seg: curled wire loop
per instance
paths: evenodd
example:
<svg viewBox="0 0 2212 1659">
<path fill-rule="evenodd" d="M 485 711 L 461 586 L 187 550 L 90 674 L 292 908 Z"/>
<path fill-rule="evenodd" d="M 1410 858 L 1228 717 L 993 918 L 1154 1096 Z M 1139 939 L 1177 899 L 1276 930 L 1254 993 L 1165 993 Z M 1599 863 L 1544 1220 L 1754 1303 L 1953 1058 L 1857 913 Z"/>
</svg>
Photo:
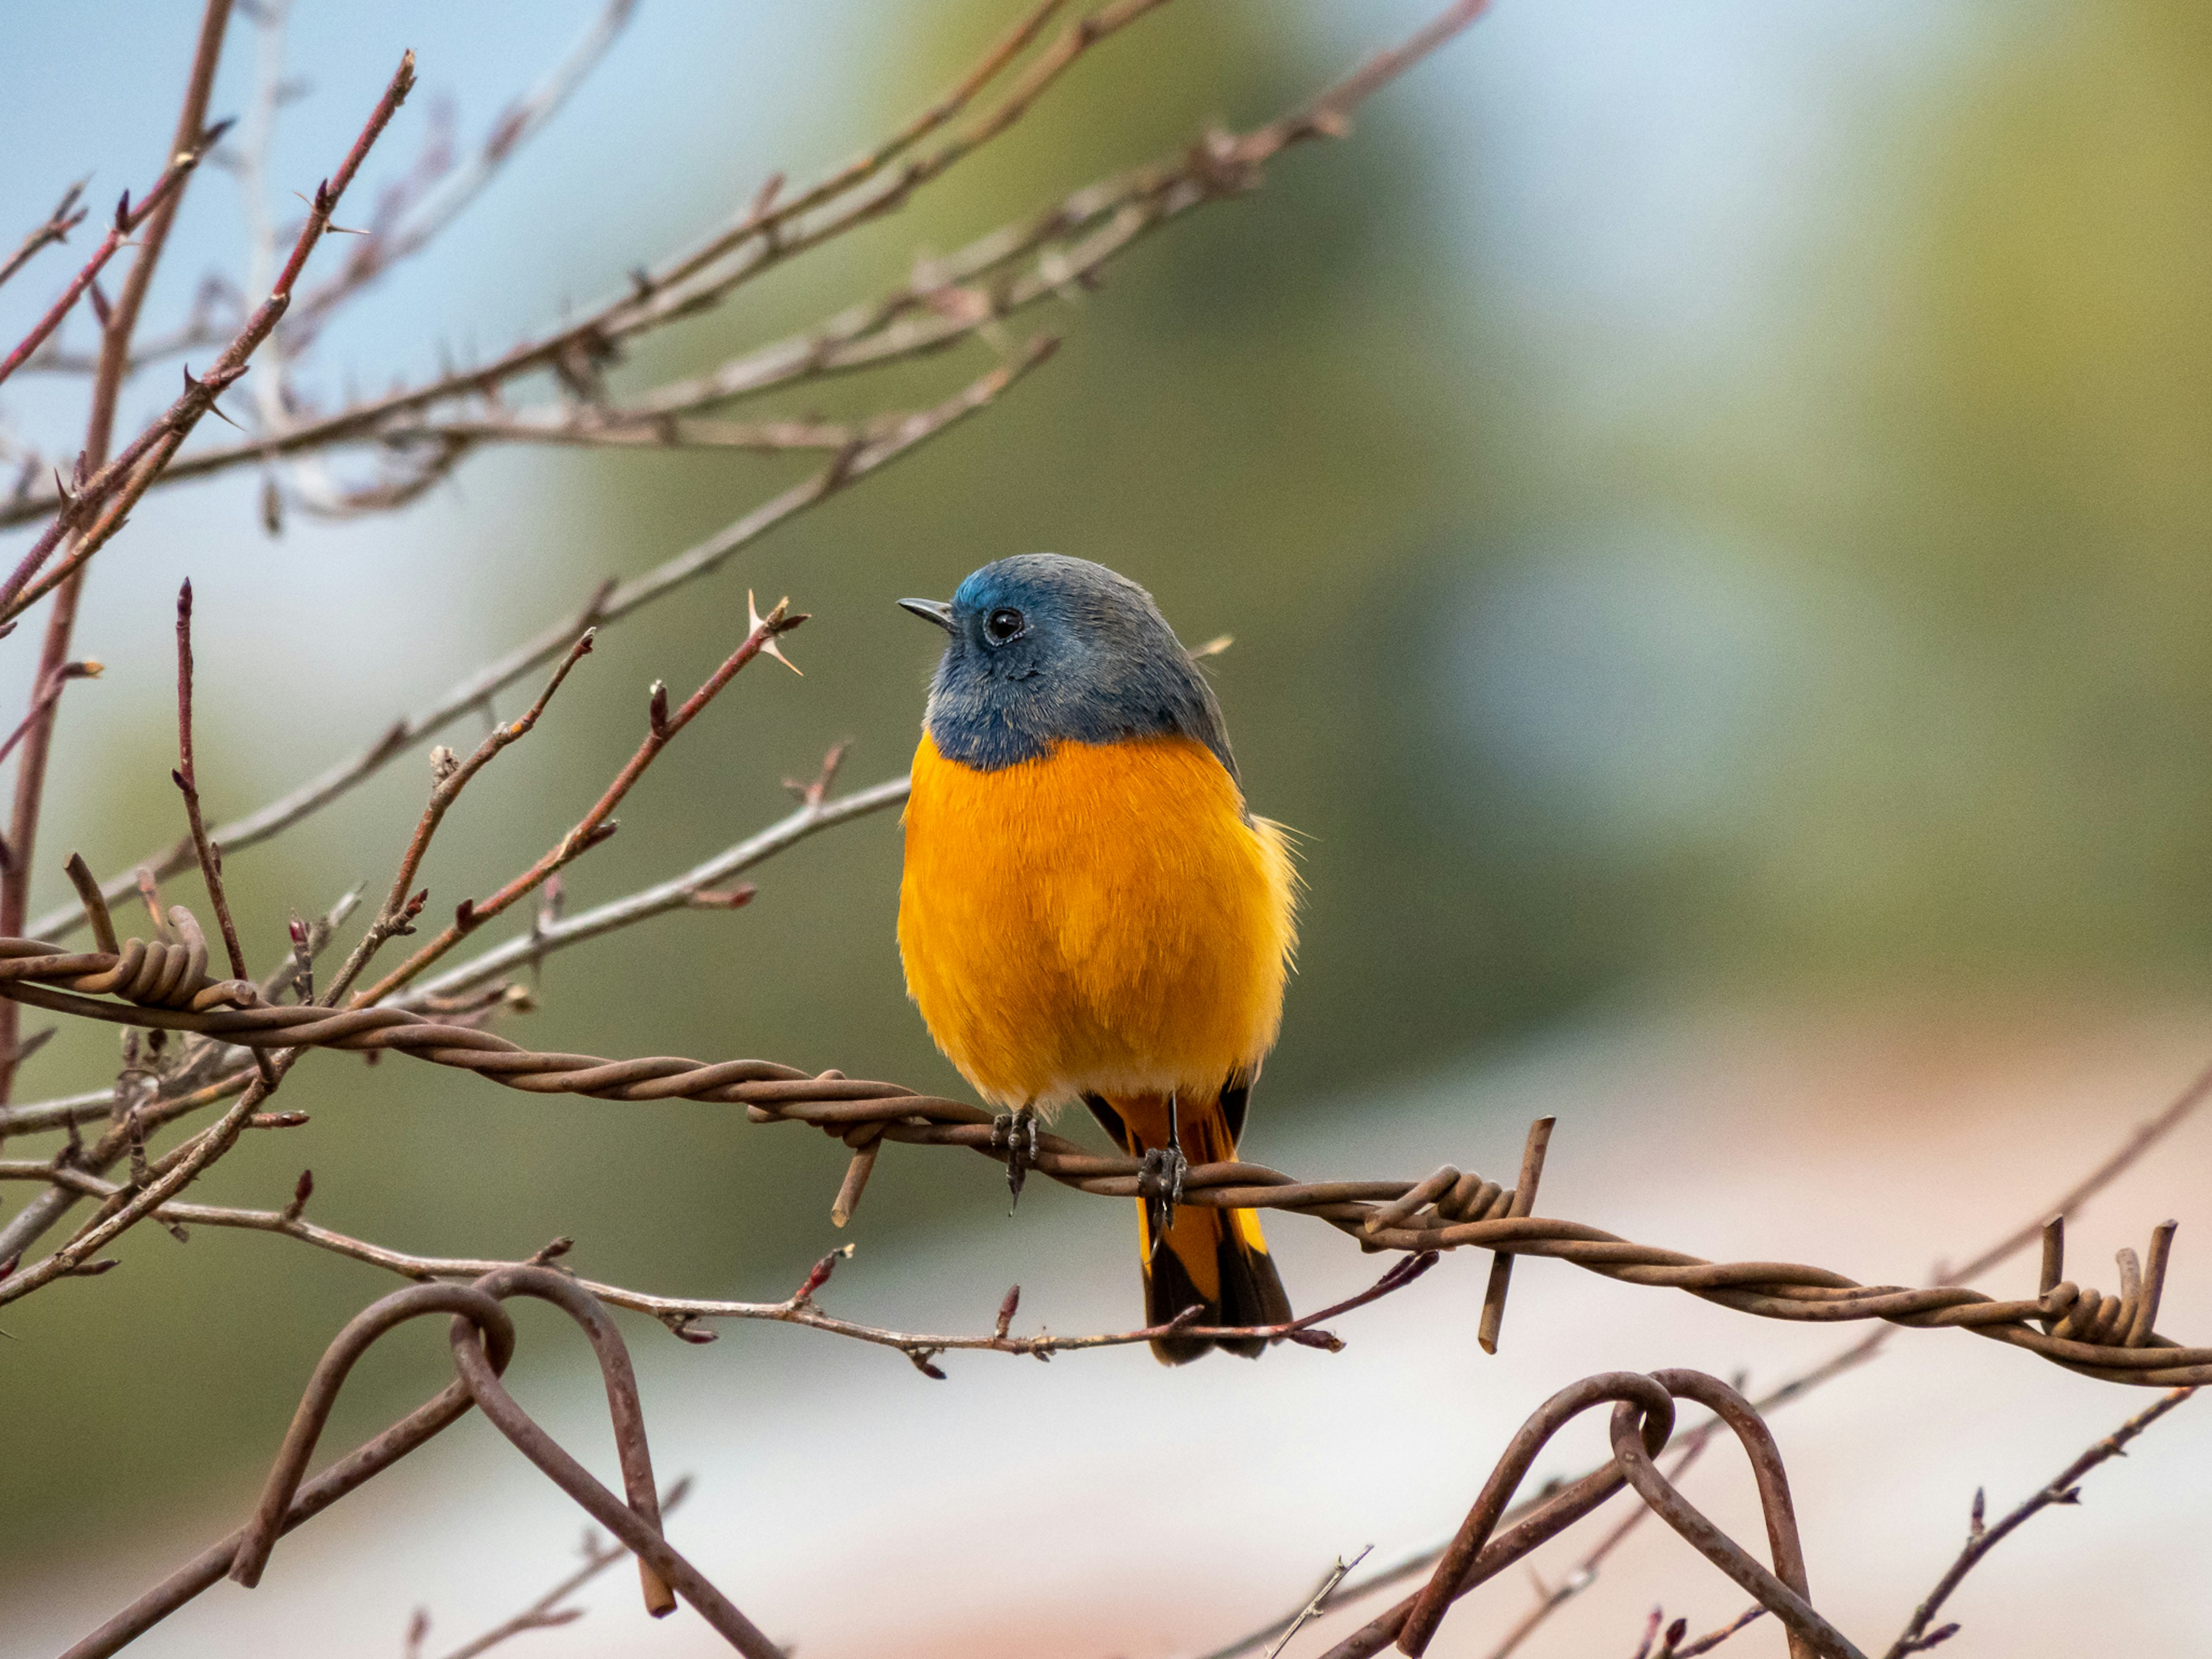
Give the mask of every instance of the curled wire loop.
<svg viewBox="0 0 2212 1659">
<path fill-rule="evenodd" d="M 252 1516 L 246 1525 L 202 1553 L 68 1650 L 63 1659 L 105 1659 L 227 1575 L 245 1586 L 258 1583 L 276 1540 L 478 1407 L 527 1457 L 638 1556 L 647 1608 L 657 1617 L 672 1611 L 679 1595 L 747 1659 L 781 1659 L 781 1650 L 662 1537 L 658 1499 L 633 1370 L 625 1346 L 601 1304 L 572 1279 L 549 1267 L 519 1264 L 501 1268 L 468 1285 L 438 1283 L 414 1285 L 379 1300 L 349 1322 L 318 1362 Z M 617 1498 L 593 1478 L 513 1400 L 500 1379 L 514 1353 L 515 1328 L 501 1302 L 518 1295 L 544 1299 L 567 1311 L 591 1340 L 605 1381 L 628 1500 Z M 459 1380 L 313 1480 L 304 1479 L 308 1462 L 352 1365 L 379 1338 L 410 1319 L 440 1311 L 453 1315 L 451 1340 Z"/>
<path fill-rule="evenodd" d="M 1916 1328 L 1960 1327 L 2098 1379 L 2158 1388 L 2212 1384 L 2212 1346 L 2185 1347 L 2154 1330 L 2174 1227 L 2169 1221 L 2154 1231 L 2147 1258 L 2120 1253 L 2121 1291 L 2108 1297 L 2062 1279 L 2049 1252 L 2036 1297 L 2001 1301 L 1962 1285 L 1869 1286 L 1817 1266 L 1769 1261 L 1722 1263 L 1631 1241 L 1591 1225 L 1529 1214 L 1551 1120 L 1536 1121 L 1515 1189 L 1446 1164 L 1422 1181 L 1302 1181 L 1263 1165 L 1236 1161 L 1194 1165 L 1185 1173 L 1180 1202 L 1215 1207 L 1285 1209 L 1328 1221 L 1368 1249 L 1417 1252 L 1473 1247 L 1497 1253 L 1483 1325 L 1492 1341 L 1505 1288 L 1499 1267 L 1516 1256 L 1550 1256 L 1626 1283 L 1674 1288 L 1759 1317 L 1822 1323 L 1878 1318 Z M 510 1089 L 629 1102 L 681 1099 L 745 1106 L 752 1121 L 809 1123 L 849 1146 L 854 1156 L 833 1213 L 848 1218 L 884 1141 L 967 1146 L 998 1160 L 1011 1156 L 989 1114 L 970 1104 L 829 1072 L 817 1075 L 758 1059 L 707 1062 L 674 1055 L 623 1060 L 528 1050 L 499 1036 L 388 1004 L 352 1009 L 242 1004 L 253 988 L 181 972 L 172 946 L 155 973 L 152 946 L 129 940 L 114 950 L 73 954 L 41 941 L 0 938 L 0 996 L 76 1017 L 204 1034 L 252 1050 L 318 1047 L 352 1052 L 392 1050 L 477 1073 Z M 1140 1163 L 1040 1133 L 1030 1168 L 1084 1192 L 1126 1198 L 1139 1195 Z M 179 940 L 199 935 L 178 906 Z M 101 1001 L 88 988 L 124 999 Z"/>
<path fill-rule="evenodd" d="M 251 1007 L 259 1001 L 258 988 L 241 980 L 210 979 L 205 972 L 210 951 L 204 931 L 188 908 L 175 905 L 167 913 L 171 936 L 149 941 L 131 938 L 111 951 L 70 953 L 46 942 L 20 939 L 0 939 L 0 958 L 37 961 L 41 978 L 50 977 L 72 991 L 118 996 L 142 1006 L 199 1012 L 227 1007 Z"/>
<path fill-rule="evenodd" d="M 1691 1370 L 1609 1373 L 1590 1376 L 1558 1392 L 1532 1415 L 1510 1442 L 1425 1586 L 1332 1648 L 1326 1659 L 1367 1659 L 1391 1644 L 1416 1659 L 1425 1652 L 1450 1604 L 1587 1515 L 1626 1486 L 1785 1626 L 1792 1659 L 1864 1659 L 1856 1648 L 1810 1607 L 1806 1571 L 1784 1466 L 1771 1435 L 1750 1402 L 1720 1380 Z M 1653 1463 L 1673 1432 L 1678 1397 L 1708 1407 L 1735 1434 L 1751 1462 L 1767 1527 L 1771 1571 L 1688 1503 Z M 1607 1401 L 1613 1404 L 1610 1425 L 1613 1458 L 1607 1466 L 1563 1489 L 1503 1533 L 1495 1530 L 1540 1451 L 1567 1422 Z"/>
</svg>

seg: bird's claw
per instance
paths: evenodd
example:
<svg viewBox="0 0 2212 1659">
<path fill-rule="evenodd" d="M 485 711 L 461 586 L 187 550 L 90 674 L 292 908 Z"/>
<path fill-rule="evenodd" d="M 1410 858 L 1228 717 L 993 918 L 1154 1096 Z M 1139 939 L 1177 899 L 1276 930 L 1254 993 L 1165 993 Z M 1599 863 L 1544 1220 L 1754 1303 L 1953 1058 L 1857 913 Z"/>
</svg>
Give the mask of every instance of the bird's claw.
<svg viewBox="0 0 2212 1659">
<path fill-rule="evenodd" d="M 1182 1202 L 1188 1162 L 1177 1146 L 1146 1150 L 1138 1176 L 1138 1195 L 1146 1201 L 1152 1237 L 1152 1254 L 1156 1257 L 1173 1223 L 1177 1206 Z"/>
<path fill-rule="evenodd" d="M 1024 1107 L 1012 1113 L 1000 1114 L 993 1120 L 989 1146 L 993 1151 L 1006 1153 L 1007 1176 L 1011 1196 L 1010 1215 L 1017 1206 L 1029 1170 L 1035 1166 L 1039 1149 L 1039 1128 L 1037 1113 L 1031 1108 Z"/>
</svg>

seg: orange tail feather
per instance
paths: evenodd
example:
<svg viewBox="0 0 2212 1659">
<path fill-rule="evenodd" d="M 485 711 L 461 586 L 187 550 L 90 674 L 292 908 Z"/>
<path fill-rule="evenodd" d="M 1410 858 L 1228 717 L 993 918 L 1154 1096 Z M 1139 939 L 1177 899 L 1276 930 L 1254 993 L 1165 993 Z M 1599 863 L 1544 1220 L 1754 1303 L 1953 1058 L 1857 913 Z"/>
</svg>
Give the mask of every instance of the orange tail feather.
<svg viewBox="0 0 2212 1659">
<path fill-rule="evenodd" d="M 1148 1324 L 1164 1324 L 1194 1304 L 1205 1310 L 1194 1322 L 1209 1326 L 1262 1326 L 1285 1322 L 1294 1316 L 1255 1212 L 1188 1204 L 1179 1206 L 1156 1251 L 1146 1200 L 1137 1201 Z M 1135 1157 L 1170 1145 L 1170 1110 L 1165 1096 L 1109 1098 L 1085 1097 L 1085 1103 L 1125 1152 Z M 1194 1165 L 1234 1159 L 1235 1139 L 1219 1099 L 1177 1102 L 1176 1125 L 1185 1156 Z M 1218 1346 L 1243 1357 L 1255 1358 L 1268 1346 L 1262 1339 L 1217 1340 L 1179 1335 L 1152 1341 L 1152 1352 L 1164 1364 L 1182 1364 Z"/>
</svg>

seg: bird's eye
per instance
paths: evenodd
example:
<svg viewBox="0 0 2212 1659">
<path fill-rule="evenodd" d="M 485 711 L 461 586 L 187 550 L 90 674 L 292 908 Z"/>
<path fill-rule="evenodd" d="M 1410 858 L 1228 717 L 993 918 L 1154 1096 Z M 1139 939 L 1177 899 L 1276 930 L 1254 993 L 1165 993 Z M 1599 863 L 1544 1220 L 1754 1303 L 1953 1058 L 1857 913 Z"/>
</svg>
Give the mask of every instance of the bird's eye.
<svg viewBox="0 0 2212 1659">
<path fill-rule="evenodd" d="M 1003 645 L 1020 636 L 1026 629 L 1026 619 L 1019 610 L 1002 607 L 990 611 L 984 621 L 984 629 L 988 639 L 993 645 Z"/>
</svg>

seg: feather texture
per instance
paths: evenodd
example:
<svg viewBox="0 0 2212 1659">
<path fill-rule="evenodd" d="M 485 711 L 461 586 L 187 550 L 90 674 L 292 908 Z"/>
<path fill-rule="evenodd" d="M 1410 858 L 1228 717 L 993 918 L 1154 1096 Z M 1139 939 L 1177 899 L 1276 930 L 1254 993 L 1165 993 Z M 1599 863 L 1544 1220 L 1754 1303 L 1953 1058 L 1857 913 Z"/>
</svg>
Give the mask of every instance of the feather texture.
<svg viewBox="0 0 2212 1659">
<path fill-rule="evenodd" d="M 1117 1098 L 1177 1092 L 1191 1101 L 1216 1098 L 1231 1073 L 1255 1073 L 1278 1033 L 1285 973 L 1295 942 L 1295 879 L 1283 831 L 1266 820 L 1248 818 L 1237 782 L 1207 744 L 1176 733 L 1105 743 L 1060 742 L 1042 757 L 984 772 L 943 757 L 926 734 L 914 759 L 898 933 L 908 989 L 939 1048 L 985 1098 L 1000 1108 L 1052 1110 L 1088 1092 Z"/>
</svg>

